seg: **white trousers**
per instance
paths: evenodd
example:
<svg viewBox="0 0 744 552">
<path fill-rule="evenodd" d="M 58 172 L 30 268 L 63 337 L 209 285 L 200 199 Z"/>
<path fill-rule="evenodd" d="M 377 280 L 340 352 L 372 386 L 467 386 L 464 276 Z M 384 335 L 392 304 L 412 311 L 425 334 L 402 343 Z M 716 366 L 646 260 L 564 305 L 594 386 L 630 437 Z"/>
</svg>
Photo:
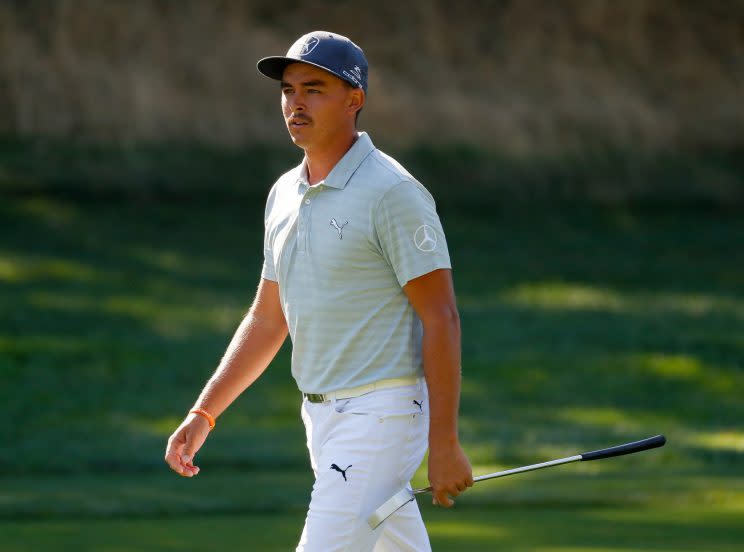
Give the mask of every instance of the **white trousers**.
<svg viewBox="0 0 744 552">
<path fill-rule="evenodd" d="M 428 399 L 424 379 L 419 384 L 375 391 L 356 398 L 318 403 L 302 402 L 302 418 L 306 427 L 308 447 L 315 480 L 304 528 L 296 552 L 427 552 L 431 550 L 427 533 L 415 500 L 407 504 L 373 531 L 367 523 L 367 518 L 388 499 L 407 485 L 423 459 L 428 443 Z"/>
</svg>

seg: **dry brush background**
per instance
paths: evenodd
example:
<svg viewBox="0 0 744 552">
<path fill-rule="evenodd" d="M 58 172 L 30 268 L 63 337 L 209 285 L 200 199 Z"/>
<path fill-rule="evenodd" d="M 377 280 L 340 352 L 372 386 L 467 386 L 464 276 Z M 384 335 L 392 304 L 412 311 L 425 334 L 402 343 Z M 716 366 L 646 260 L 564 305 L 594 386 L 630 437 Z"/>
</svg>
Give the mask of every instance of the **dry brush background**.
<svg viewBox="0 0 744 552">
<path fill-rule="evenodd" d="M 223 147 L 287 142 L 279 117 L 277 87 L 257 74 L 254 62 L 263 55 L 283 53 L 295 38 L 308 30 L 324 28 L 348 35 L 364 47 L 371 64 L 368 105 L 360 123 L 383 143 L 402 148 L 422 143 L 457 143 L 518 155 L 581 151 L 597 147 L 630 148 L 643 151 L 739 149 L 744 145 L 744 4 L 739 0 L 510 0 L 429 0 L 358 2 L 347 0 L 179 0 L 1 0 L 0 5 L 0 133 L 21 136 L 47 136 L 126 144 L 191 140 Z"/>
</svg>

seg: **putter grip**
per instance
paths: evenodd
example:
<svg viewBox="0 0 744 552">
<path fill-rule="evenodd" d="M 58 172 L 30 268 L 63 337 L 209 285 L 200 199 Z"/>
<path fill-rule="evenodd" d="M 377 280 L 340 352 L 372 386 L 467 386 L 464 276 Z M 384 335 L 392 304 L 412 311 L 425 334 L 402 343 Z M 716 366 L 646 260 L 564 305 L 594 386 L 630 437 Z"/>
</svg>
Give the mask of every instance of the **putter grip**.
<svg viewBox="0 0 744 552">
<path fill-rule="evenodd" d="M 594 460 L 630 454 L 663 446 L 666 442 L 664 435 L 656 435 L 656 436 L 638 441 L 581 454 L 581 460 L 584 461 Z"/>
</svg>

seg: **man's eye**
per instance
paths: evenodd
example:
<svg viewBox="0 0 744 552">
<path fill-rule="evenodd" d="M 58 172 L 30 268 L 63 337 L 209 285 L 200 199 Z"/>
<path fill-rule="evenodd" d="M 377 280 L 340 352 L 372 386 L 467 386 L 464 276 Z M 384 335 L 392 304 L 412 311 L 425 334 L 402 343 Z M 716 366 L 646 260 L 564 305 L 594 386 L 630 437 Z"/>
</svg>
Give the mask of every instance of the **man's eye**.
<svg viewBox="0 0 744 552">
<path fill-rule="evenodd" d="M 286 89 L 282 89 L 282 93 L 285 95 L 287 95 L 291 93 L 292 91 L 292 89 L 284 88 Z"/>
<path fill-rule="evenodd" d="M 308 93 L 320 93 L 320 91 L 316 89 L 308 89 Z"/>
</svg>

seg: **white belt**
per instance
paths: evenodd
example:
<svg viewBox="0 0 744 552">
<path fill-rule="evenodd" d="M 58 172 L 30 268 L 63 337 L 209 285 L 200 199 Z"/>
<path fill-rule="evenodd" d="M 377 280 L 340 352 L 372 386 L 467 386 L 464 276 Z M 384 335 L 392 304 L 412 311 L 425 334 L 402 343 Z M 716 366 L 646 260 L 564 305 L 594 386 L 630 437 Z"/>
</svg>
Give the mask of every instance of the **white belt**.
<svg viewBox="0 0 744 552">
<path fill-rule="evenodd" d="M 399 378 L 392 378 L 380 380 L 375 382 L 322 394 L 304 393 L 302 394 L 309 402 L 316 403 L 320 403 L 332 400 L 339 400 L 353 398 L 378 390 L 414 385 L 419 383 L 420 378 L 416 377 L 403 377 Z"/>
</svg>

